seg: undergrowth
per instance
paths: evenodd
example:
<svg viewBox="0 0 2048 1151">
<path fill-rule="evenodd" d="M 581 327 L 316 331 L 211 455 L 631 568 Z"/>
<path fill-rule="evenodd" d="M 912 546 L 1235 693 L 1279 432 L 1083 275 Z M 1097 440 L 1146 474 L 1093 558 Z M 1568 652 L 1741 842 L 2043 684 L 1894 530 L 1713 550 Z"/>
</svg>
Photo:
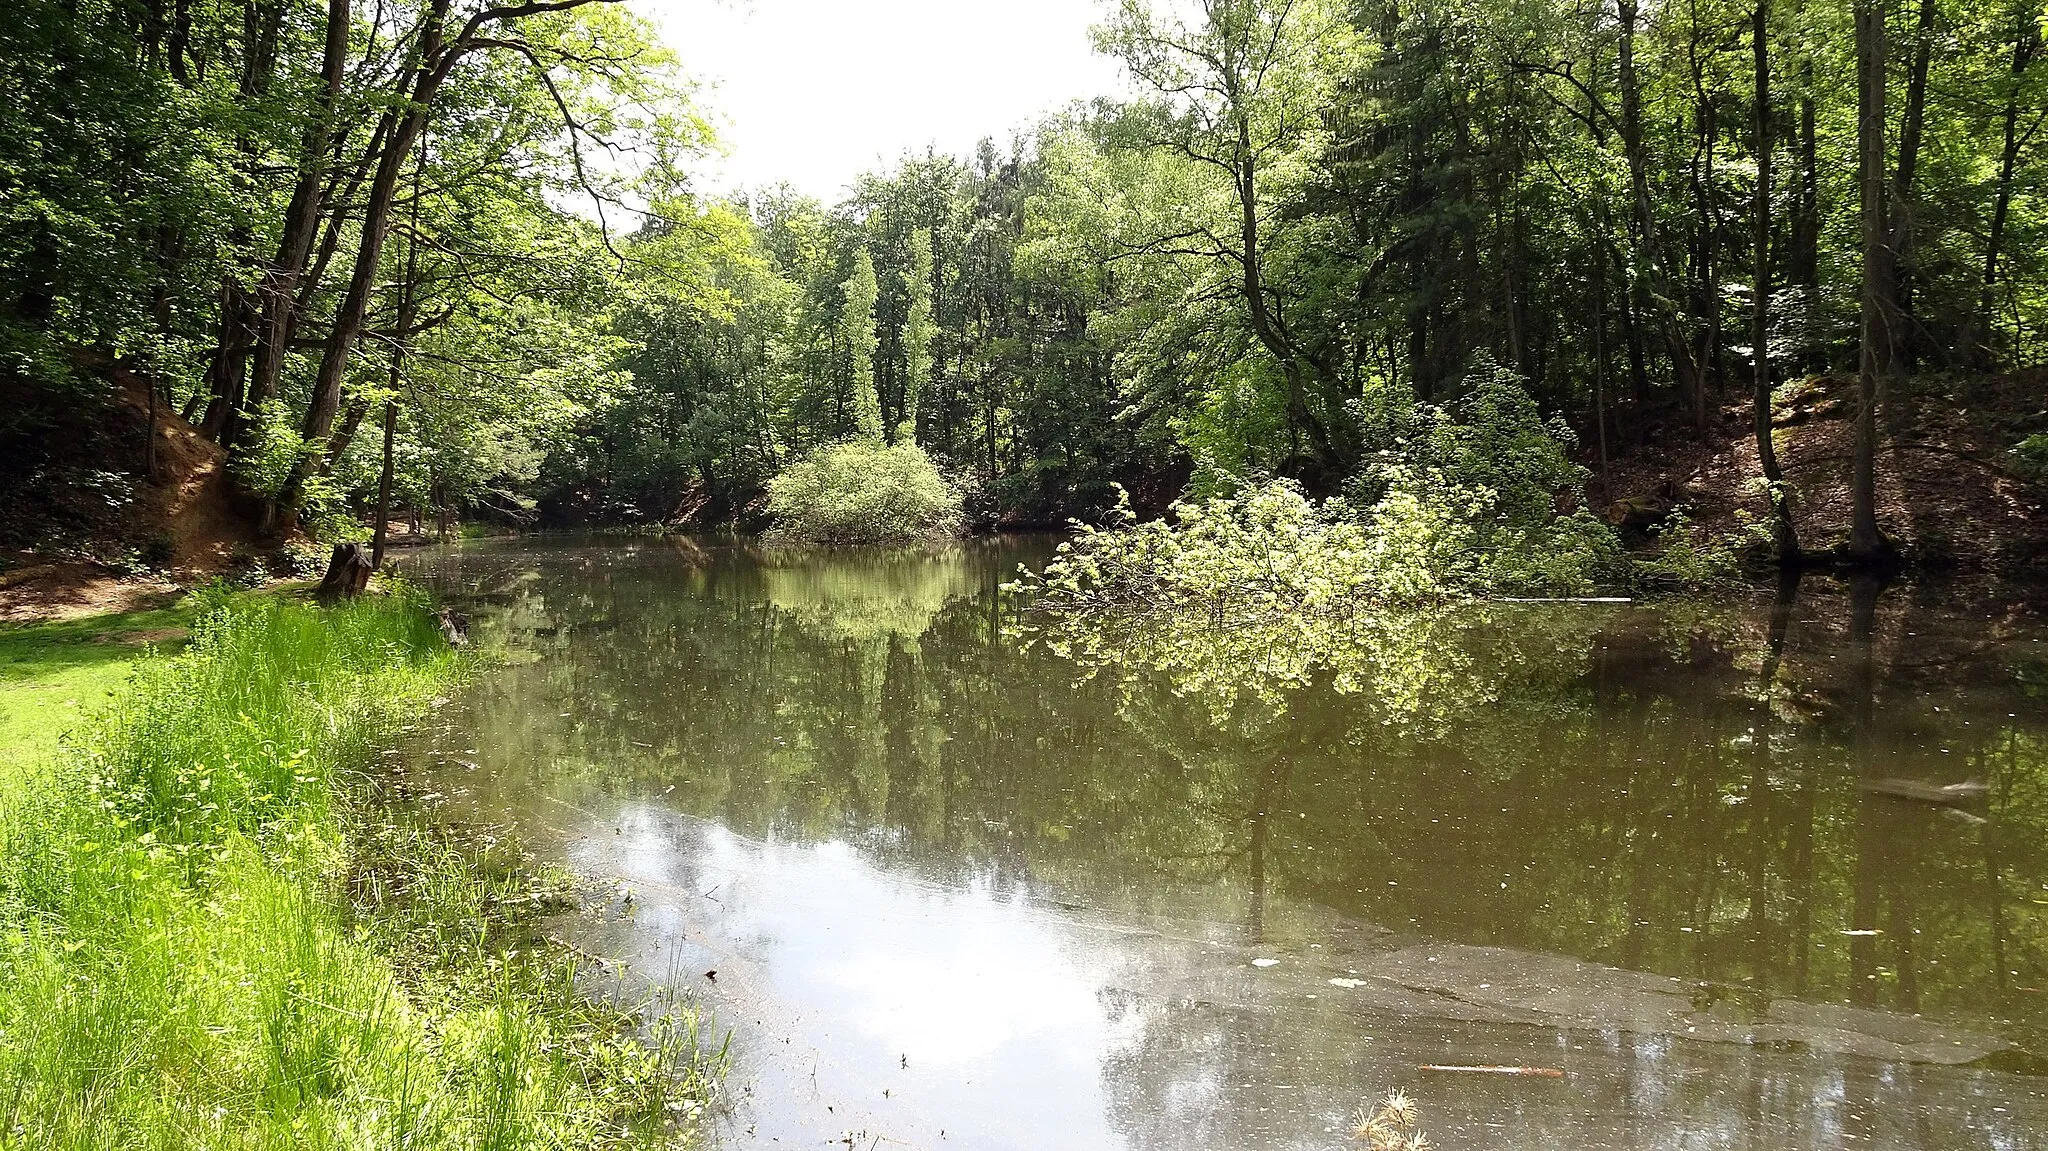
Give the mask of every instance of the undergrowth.
<svg viewBox="0 0 2048 1151">
<path fill-rule="evenodd" d="M 565 951 L 537 943 L 533 926 L 552 889 L 509 848 L 469 841 L 376 812 L 357 773 L 383 735 L 425 709 L 464 671 L 422 600 L 405 592 L 328 611 L 279 602 L 227 603 L 203 616 L 183 654 L 145 658 L 127 690 L 52 760 L 4 768 L 15 776 L 0 814 L 0 1145 L 77 1148 L 324 1147 L 498 1148 L 628 1146 L 687 1139 L 714 1070 L 698 1057 L 688 1011 L 650 1019 L 584 999 Z"/>
<path fill-rule="evenodd" d="M 1569 460 L 1570 429 L 1542 417 L 1513 371 L 1481 365 L 1456 408 L 1412 404 L 1380 419 L 1372 431 L 1385 445 L 1345 484 L 1343 497 L 1316 502 L 1288 479 L 1243 484 L 1230 494 L 1176 503 L 1171 520 L 1137 523 L 1122 500 L 1108 530 L 1081 524 L 1041 575 L 1026 575 L 1018 586 L 1054 613 L 1147 614 L 1200 621 L 1203 627 L 1259 626 L 1302 615 L 1346 621 L 1363 613 L 1421 609 L 1461 600 L 1510 597 L 1580 597 L 1604 590 L 1704 587 L 1732 578 L 1747 540 L 1711 540 L 1679 512 L 1661 529 L 1650 552 L 1628 555 L 1613 529 L 1582 506 L 1586 470 Z"/>
</svg>

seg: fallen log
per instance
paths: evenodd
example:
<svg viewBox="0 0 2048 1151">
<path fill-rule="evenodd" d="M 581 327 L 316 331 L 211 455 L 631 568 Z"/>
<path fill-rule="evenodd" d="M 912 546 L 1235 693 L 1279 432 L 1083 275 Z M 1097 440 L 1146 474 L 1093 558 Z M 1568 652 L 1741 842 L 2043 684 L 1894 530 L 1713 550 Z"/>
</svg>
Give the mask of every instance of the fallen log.
<svg viewBox="0 0 2048 1151">
<path fill-rule="evenodd" d="M 1606 521 L 1617 527 L 1646 528 L 1660 524 L 1671 516 L 1681 501 L 1682 492 L 1678 484 L 1668 477 L 1660 481 L 1652 492 L 1646 495 L 1622 498 L 1611 503 L 1606 510 Z"/>
<path fill-rule="evenodd" d="M 1675 505 L 1670 500 L 1659 497 L 1635 497 L 1615 501 L 1609 505 L 1606 515 L 1608 523 L 1618 527 L 1650 527 L 1664 522 L 1671 514 Z"/>
<path fill-rule="evenodd" d="M 1942 806 L 1956 807 L 1982 800 L 1989 794 L 1988 784 L 1976 780 L 1944 785 L 1940 785 L 1920 780 L 1893 778 L 1879 778 L 1859 781 L 1859 786 L 1865 791 L 1894 798 Z"/>
</svg>

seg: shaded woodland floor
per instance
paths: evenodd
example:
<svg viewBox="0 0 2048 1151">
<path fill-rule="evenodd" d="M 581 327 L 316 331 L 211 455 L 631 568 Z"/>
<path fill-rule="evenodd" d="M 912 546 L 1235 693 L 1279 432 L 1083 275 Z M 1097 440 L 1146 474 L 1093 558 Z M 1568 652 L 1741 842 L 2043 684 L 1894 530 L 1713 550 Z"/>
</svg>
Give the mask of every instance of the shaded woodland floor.
<svg viewBox="0 0 2048 1151">
<path fill-rule="evenodd" d="M 257 528 L 257 507 L 237 491 L 222 450 L 174 412 L 160 407 L 152 420 L 145 388 L 132 378 L 106 399 L 53 397 L 0 377 L 0 398 L 11 416 L 0 437 L 0 619 L 7 623 L 169 607 L 187 587 L 217 576 L 253 574 L 270 569 L 286 547 L 302 540 L 266 538 Z"/>
<path fill-rule="evenodd" d="M 1910 565 L 1927 569 L 1981 570 L 2018 575 L 2035 574 L 2048 553 L 2048 483 L 2021 476 L 2009 449 L 2026 435 L 2048 431 L 2048 371 L 2015 374 L 1917 377 L 1894 389 L 1883 409 L 1877 474 L 1879 523 Z M 1730 395 L 1714 409 L 1714 421 L 1703 436 L 1675 413 L 1657 416 L 1632 443 L 1625 412 L 1612 436 L 1605 484 L 1592 437 L 1583 438 L 1582 454 L 1595 475 L 1591 488 L 1598 502 L 1651 497 L 1665 489 L 1700 524 L 1717 533 L 1739 530 L 1738 510 L 1760 518 L 1767 515 L 1747 396 Z M 1795 522 L 1804 548 L 1817 553 L 1841 544 L 1850 529 L 1854 378 L 1818 375 L 1780 387 L 1774 407 L 1774 441 L 1794 499 Z"/>
</svg>

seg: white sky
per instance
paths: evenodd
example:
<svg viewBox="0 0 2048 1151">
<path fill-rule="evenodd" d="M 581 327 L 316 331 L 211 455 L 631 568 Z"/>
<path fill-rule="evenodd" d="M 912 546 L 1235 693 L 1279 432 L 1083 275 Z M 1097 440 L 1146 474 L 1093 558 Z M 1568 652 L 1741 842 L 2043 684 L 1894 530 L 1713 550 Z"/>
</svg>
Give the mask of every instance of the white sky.
<svg viewBox="0 0 2048 1151">
<path fill-rule="evenodd" d="M 932 145 L 943 154 L 967 155 L 984 135 L 1006 151 L 1012 134 L 1071 101 L 1123 90 L 1117 65 L 1092 53 L 1087 29 L 1100 18 L 1096 0 L 634 0 L 634 6 L 657 22 L 688 74 L 708 84 L 702 101 L 714 115 L 729 155 L 705 172 L 706 191 L 785 182 L 830 204 L 841 199 L 855 176 Z"/>
</svg>

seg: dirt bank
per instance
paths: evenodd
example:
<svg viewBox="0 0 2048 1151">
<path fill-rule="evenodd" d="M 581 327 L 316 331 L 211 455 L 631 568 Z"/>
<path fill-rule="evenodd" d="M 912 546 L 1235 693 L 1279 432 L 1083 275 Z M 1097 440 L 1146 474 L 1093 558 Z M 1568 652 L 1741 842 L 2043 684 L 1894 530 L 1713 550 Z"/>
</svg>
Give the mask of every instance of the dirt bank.
<svg viewBox="0 0 2048 1151">
<path fill-rule="evenodd" d="M 2021 475 L 2011 448 L 2022 438 L 2048 429 L 2048 371 L 1992 376 L 1923 376 L 1894 388 L 1882 411 L 1877 471 L 1878 515 L 1882 529 L 1915 566 L 2039 574 L 2048 560 L 2048 484 Z M 1738 510 L 1760 518 L 1767 514 L 1747 397 L 1729 396 L 1704 434 L 1676 416 L 1666 416 L 1610 432 L 1611 459 L 1602 485 L 1595 438 L 1584 438 L 1586 462 L 1595 472 L 1594 493 L 1601 502 L 1671 498 L 1707 527 L 1726 532 L 1739 528 Z M 1847 377 L 1817 376 L 1779 387 L 1773 413 L 1774 441 L 1794 502 L 1795 520 L 1803 546 L 1816 553 L 1842 544 L 1849 530 L 1855 381 Z"/>
</svg>

